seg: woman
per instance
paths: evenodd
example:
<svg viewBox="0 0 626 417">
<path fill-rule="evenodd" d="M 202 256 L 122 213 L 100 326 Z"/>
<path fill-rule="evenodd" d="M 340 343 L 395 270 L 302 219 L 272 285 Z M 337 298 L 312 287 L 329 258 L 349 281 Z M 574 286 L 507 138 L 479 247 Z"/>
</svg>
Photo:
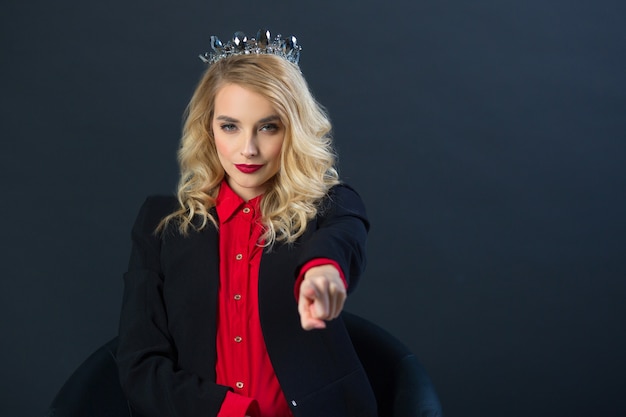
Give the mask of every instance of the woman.
<svg viewBox="0 0 626 417">
<path fill-rule="evenodd" d="M 144 417 L 161 416 L 277 417 L 296 416 L 376 416 L 376 402 L 340 317 L 346 296 L 356 285 L 364 267 L 365 243 L 368 225 L 363 204 L 355 191 L 339 182 L 329 134 L 331 126 L 324 112 L 313 98 L 297 65 L 299 49 L 294 40 L 270 39 L 269 32 L 260 32 L 256 39 L 247 39 L 239 33 L 226 46 L 212 37 L 213 54 L 204 56 L 209 65 L 189 103 L 179 156 L 181 175 L 177 197 L 151 197 L 144 203 L 132 231 L 133 247 L 125 284 L 117 356 L 121 382 L 131 406 Z"/>
</svg>

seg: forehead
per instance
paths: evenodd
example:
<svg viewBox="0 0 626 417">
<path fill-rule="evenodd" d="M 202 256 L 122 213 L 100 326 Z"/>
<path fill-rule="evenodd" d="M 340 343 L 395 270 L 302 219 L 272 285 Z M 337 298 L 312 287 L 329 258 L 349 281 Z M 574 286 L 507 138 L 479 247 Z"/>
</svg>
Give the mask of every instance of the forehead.
<svg viewBox="0 0 626 417">
<path fill-rule="evenodd" d="M 215 97 L 214 110 L 214 116 L 224 115 L 237 118 L 244 117 L 254 117 L 258 116 L 265 117 L 276 113 L 274 106 L 267 98 L 260 94 L 237 84 L 226 84 L 218 89 Z"/>
</svg>

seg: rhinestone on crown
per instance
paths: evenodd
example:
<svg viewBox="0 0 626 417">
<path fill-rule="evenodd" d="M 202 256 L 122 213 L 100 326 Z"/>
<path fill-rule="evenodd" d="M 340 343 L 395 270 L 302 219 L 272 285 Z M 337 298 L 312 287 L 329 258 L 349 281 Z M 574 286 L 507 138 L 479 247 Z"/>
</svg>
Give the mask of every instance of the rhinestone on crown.
<svg viewBox="0 0 626 417">
<path fill-rule="evenodd" d="M 239 31 L 234 34 L 233 39 L 224 44 L 219 39 L 217 36 L 211 36 L 211 51 L 198 56 L 204 62 L 210 65 L 220 60 L 234 55 L 257 54 L 271 54 L 279 56 L 297 65 L 299 61 L 301 46 L 298 44 L 295 36 L 289 36 L 283 39 L 280 34 L 272 39 L 270 31 L 266 29 L 258 30 L 256 38 L 248 38 L 243 32 Z"/>
</svg>

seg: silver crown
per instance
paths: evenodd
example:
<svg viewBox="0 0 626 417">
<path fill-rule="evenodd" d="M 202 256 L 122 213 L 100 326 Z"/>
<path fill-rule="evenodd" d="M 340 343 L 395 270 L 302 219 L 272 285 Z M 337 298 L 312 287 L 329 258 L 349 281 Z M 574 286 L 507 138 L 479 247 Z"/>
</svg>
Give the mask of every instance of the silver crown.
<svg viewBox="0 0 626 417">
<path fill-rule="evenodd" d="M 243 32 L 239 31 L 234 34 L 233 39 L 224 44 L 219 39 L 217 36 L 211 36 L 211 51 L 198 56 L 204 62 L 210 65 L 220 60 L 234 55 L 257 54 L 271 54 L 279 56 L 297 65 L 299 60 L 301 49 L 295 36 L 291 36 L 284 38 L 279 34 L 273 40 L 269 30 L 264 29 L 258 31 L 256 38 L 248 38 Z"/>
</svg>

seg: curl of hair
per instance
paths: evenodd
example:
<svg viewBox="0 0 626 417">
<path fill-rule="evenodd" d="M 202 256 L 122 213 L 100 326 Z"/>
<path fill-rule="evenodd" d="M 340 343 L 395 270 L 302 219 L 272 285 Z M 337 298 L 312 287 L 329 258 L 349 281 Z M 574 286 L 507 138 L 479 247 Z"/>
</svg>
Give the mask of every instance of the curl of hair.
<svg viewBox="0 0 626 417">
<path fill-rule="evenodd" d="M 171 222 L 176 222 L 181 233 L 187 234 L 190 229 L 201 230 L 211 223 L 217 228 L 218 223 L 211 210 L 215 205 L 217 194 L 225 173 L 218 158 L 211 127 L 216 95 L 220 88 L 227 84 L 236 84 L 261 95 L 270 101 L 285 127 L 285 136 L 281 151 L 281 168 L 273 178 L 261 202 L 261 214 L 265 232 L 263 236 L 266 246 L 271 246 L 276 242 L 292 243 L 304 233 L 307 224 L 317 213 L 321 201 L 331 187 L 339 183 L 338 173 L 335 168 L 336 156 L 332 144 L 330 121 L 325 111 L 312 95 L 306 82 L 296 65 L 274 55 L 239 55 L 220 60 L 209 67 L 202 77 L 188 105 L 178 156 L 180 175 L 177 194 L 180 207 L 161 221 L 157 230 L 161 230 Z"/>
</svg>

